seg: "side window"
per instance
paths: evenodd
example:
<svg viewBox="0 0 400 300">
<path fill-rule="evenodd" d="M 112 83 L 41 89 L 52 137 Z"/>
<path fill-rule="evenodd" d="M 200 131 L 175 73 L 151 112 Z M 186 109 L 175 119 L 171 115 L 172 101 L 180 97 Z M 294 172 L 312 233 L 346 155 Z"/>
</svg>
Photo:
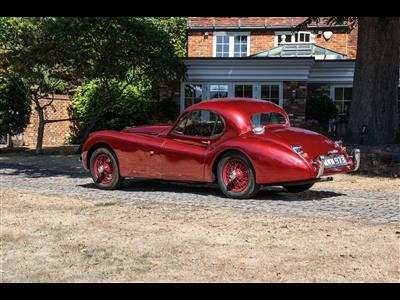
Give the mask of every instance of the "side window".
<svg viewBox="0 0 400 300">
<path fill-rule="evenodd" d="M 216 135 L 222 134 L 224 130 L 224 122 L 220 116 L 218 116 L 218 118 L 215 124 L 215 126 L 213 134 L 212 134 L 213 136 Z"/>
<path fill-rule="evenodd" d="M 191 136 L 209 137 L 215 135 L 221 134 L 224 129 L 224 124 L 222 119 L 215 113 L 210 111 L 204 110 L 197 110 L 189 113 L 182 117 L 175 127 L 173 131 L 176 133 Z"/>
<path fill-rule="evenodd" d="M 185 127 L 188 119 L 188 114 L 187 114 L 181 118 L 175 127 L 173 131 L 176 133 L 181 134 L 185 133 L 184 132 Z"/>
</svg>

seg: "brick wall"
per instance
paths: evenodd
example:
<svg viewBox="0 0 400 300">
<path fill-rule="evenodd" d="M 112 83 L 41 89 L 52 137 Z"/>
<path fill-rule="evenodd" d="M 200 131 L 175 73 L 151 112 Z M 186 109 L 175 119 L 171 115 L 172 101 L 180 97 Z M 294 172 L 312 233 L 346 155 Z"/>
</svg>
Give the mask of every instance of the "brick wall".
<svg viewBox="0 0 400 300">
<path fill-rule="evenodd" d="M 63 145 L 66 139 L 70 137 L 72 133 L 73 123 L 70 121 L 62 121 L 64 122 L 50 123 L 45 125 L 44 134 L 43 145 L 50 146 L 54 146 Z M 70 96 L 64 95 L 55 95 L 53 103 L 45 109 L 45 119 L 52 120 L 69 118 L 69 113 L 72 107 L 72 100 Z M 30 122 L 24 132 L 24 144 L 27 146 L 36 146 L 37 132 L 39 124 L 37 113 L 33 104 Z M 50 101 L 46 99 L 40 99 L 42 105 Z"/>
<path fill-rule="evenodd" d="M 188 57 L 212 57 L 213 55 L 213 36 L 214 35 L 210 34 L 207 36 L 200 32 L 193 32 L 188 35 Z"/>
<path fill-rule="evenodd" d="M 307 86 L 306 82 L 300 81 L 284 81 L 283 84 L 283 107 L 288 114 L 291 122 L 292 126 L 296 127 L 305 121 L 306 100 L 307 94 Z M 294 97 L 292 91 L 295 90 L 296 94 Z"/>
<path fill-rule="evenodd" d="M 257 54 L 255 53 L 261 52 L 274 47 L 274 40 L 275 42 L 274 33 L 272 32 L 252 32 L 250 36 L 250 55 Z"/>
<path fill-rule="evenodd" d="M 329 97 L 330 97 L 330 84 L 328 83 L 308 83 L 307 87 L 308 89 L 308 95 L 325 95 Z"/>
</svg>

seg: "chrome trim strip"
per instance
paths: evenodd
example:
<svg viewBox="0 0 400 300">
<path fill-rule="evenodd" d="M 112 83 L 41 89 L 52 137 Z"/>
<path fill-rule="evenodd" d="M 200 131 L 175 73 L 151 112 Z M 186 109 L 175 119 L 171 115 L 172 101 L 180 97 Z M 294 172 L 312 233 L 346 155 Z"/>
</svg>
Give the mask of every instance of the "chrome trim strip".
<svg viewBox="0 0 400 300">
<path fill-rule="evenodd" d="M 360 149 L 356 148 L 352 150 L 351 155 L 353 161 L 354 167 L 352 171 L 357 171 L 359 169 L 360 165 Z"/>
<path fill-rule="evenodd" d="M 320 161 L 319 167 L 316 178 L 320 178 L 323 175 L 325 167 L 324 163 L 325 157 L 323 156 L 319 156 L 318 160 Z"/>
</svg>

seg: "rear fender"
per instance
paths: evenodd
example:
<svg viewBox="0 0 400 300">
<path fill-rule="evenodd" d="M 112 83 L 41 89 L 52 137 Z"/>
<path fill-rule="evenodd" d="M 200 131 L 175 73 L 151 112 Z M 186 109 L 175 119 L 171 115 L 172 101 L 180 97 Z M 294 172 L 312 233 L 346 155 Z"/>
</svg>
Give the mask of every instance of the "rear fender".
<svg viewBox="0 0 400 300">
<path fill-rule="evenodd" d="M 248 157 L 252 164 L 256 174 L 256 180 L 257 184 L 265 184 L 277 182 L 285 182 L 310 179 L 315 177 L 315 171 L 313 167 L 297 154 L 293 152 L 291 148 L 279 143 L 272 141 L 261 141 L 255 138 L 247 136 L 241 136 L 225 142 L 212 157 L 215 158 L 206 163 L 206 173 L 212 174 L 214 165 L 218 163 L 218 159 L 220 158 L 222 153 L 231 150 L 242 152 Z"/>
</svg>

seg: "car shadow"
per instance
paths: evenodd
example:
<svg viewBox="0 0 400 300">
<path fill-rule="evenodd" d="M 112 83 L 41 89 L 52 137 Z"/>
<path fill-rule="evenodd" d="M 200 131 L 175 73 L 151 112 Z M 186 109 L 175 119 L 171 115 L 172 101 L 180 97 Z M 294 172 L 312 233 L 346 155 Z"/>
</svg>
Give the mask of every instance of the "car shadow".
<svg viewBox="0 0 400 300">
<path fill-rule="evenodd" d="M 193 194 L 205 196 L 211 196 L 228 199 L 220 190 L 217 184 L 209 184 L 189 183 L 173 182 L 145 179 L 127 179 L 119 189 L 119 191 L 126 192 L 160 192 L 183 193 Z M 256 196 L 250 199 L 242 199 L 239 201 L 253 200 L 260 200 L 299 201 L 310 201 L 321 200 L 333 197 L 344 196 L 347 194 L 330 191 L 310 190 L 299 193 L 291 193 L 280 187 L 271 187 L 263 186 Z M 78 185 L 84 188 L 93 189 L 97 189 L 93 183 Z M 238 201 L 237 199 L 230 199 L 234 201 Z"/>
<path fill-rule="evenodd" d="M 72 178 L 87 178 L 91 174 L 87 171 L 86 171 L 80 166 L 73 169 L 71 166 L 69 170 L 61 170 L 59 169 L 55 170 L 42 167 L 25 165 L 15 163 L 5 162 L 0 162 L 0 170 L 9 169 L 7 172 L 0 171 L 0 175 L 5 176 L 14 176 L 23 175 L 27 176 L 31 178 L 38 178 L 51 177 L 66 176 Z"/>
</svg>

